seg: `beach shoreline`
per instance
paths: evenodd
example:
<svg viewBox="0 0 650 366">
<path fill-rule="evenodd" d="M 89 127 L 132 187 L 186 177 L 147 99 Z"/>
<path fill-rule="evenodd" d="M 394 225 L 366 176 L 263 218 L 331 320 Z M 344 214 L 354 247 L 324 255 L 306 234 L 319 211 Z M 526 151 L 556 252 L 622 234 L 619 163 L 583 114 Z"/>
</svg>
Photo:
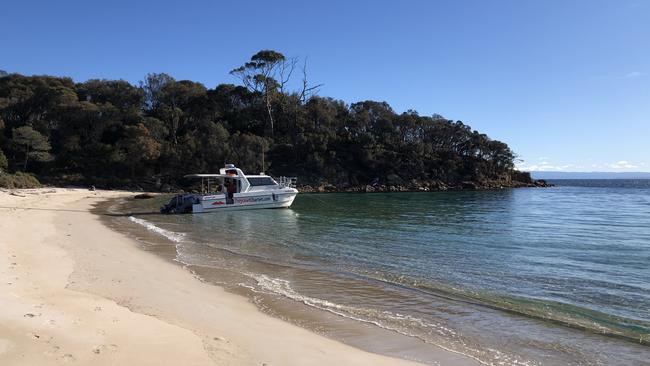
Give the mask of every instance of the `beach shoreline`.
<svg viewBox="0 0 650 366">
<path fill-rule="evenodd" d="M 114 364 L 261 365 L 327 365 L 335 363 L 361 365 L 407 365 L 416 363 L 367 352 L 311 332 L 263 313 L 245 298 L 201 281 L 183 267 L 140 249 L 136 241 L 107 227 L 90 210 L 104 200 L 133 196 L 133 192 L 115 191 L 90 191 L 79 189 L 44 188 L 0 193 L 0 229 L 3 234 L 0 240 L 0 285 L 4 288 L 0 295 L 0 363 L 7 365 L 29 364 L 52 365 L 67 363 L 102 365 Z M 458 357 L 441 350 L 441 365 L 476 364 L 473 360 L 458 362 Z"/>
</svg>

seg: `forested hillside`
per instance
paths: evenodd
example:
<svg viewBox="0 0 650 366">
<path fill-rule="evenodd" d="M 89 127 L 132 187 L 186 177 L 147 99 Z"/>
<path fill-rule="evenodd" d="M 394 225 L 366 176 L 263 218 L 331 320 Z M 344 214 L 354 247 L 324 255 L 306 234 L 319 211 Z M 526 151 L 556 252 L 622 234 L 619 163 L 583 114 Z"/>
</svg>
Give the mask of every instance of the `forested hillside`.
<svg viewBox="0 0 650 366">
<path fill-rule="evenodd" d="M 99 187 L 176 186 L 183 174 L 202 172 L 215 172 L 226 162 L 235 164 L 248 172 L 256 173 L 264 169 L 268 174 L 298 176 L 301 183 L 318 184 L 326 183 L 339 187 L 402 183 L 413 181 L 435 181 L 453 185 L 465 181 L 481 183 L 492 181 L 508 184 L 513 176 L 514 154 L 505 143 L 491 139 L 459 121 L 450 121 L 438 115 L 422 116 L 414 111 L 397 114 L 386 102 L 364 101 L 349 105 L 339 100 L 316 95 L 319 86 L 310 85 L 301 63 L 274 51 L 260 51 L 242 66 L 230 72 L 241 80 L 241 85 L 223 84 L 210 88 L 190 80 L 177 80 L 166 74 L 148 74 L 138 86 L 122 80 L 93 80 L 77 83 L 70 78 L 0 74 L 0 170 L 5 177 L 18 172 L 33 173 L 39 180 L 55 184 L 93 184 Z M 302 85 L 295 90 L 287 90 L 289 85 Z M 290 84 L 290 77 L 301 79 Z"/>
</svg>

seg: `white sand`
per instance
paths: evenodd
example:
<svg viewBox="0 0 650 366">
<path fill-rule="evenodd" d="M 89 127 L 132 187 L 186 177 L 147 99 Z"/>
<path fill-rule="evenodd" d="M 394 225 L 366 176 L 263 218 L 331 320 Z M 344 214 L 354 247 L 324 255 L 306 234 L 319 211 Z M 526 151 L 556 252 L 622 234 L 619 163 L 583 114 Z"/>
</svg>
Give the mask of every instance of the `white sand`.
<svg viewBox="0 0 650 366">
<path fill-rule="evenodd" d="M 366 352 L 316 334 L 264 314 L 243 297 L 229 293 L 218 287 L 203 283 L 181 267 L 140 249 L 136 242 L 107 228 L 89 210 L 93 204 L 107 198 L 128 195 L 133 193 L 62 189 L 16 190 L 22 197 L 0 191 L 0 365 L 53 365 L 64 364 L 95 365 L 408 365 L 413 363 Z M 471 362 L 458 362 L 458 356 L 442 354 L 441 364 L 475 364 Z"/>
</svg>

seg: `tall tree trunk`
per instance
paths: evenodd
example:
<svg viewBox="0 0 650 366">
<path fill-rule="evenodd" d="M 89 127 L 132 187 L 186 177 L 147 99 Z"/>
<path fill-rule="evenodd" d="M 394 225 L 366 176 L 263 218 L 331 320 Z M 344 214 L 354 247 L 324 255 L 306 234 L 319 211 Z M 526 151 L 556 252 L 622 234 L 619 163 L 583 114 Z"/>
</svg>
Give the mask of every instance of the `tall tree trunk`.
<svg viewBox="0 0 650 366">
<path fill-rule="evenodd" d="M 23 171 L 26 172 L 28 162 L 29 152 L 29 146 L 27 146 L 25 153 L 25 158 L 24 162 Z"/>
<path fill-rule="evenodd" d="M 270 97 L 267 91 L 265 98 L 266 100 L 266 105 L 267 111 L 269 118 L 271 129 L 271 136 L 274 136 L 274 121 L 272 113 L 272 109 Z"/>
</svg>

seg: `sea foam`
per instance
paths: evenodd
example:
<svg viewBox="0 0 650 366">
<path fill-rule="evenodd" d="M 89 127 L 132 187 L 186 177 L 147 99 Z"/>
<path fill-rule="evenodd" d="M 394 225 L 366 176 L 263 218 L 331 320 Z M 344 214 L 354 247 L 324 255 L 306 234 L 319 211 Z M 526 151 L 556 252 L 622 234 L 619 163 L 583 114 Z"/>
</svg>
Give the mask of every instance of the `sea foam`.
<svg viewBox="0 0 650 366">
<path fill-rule="evenodd" d="M 337 304 L 326 300 L 303 295 L 294 290 L 288 280 L 270 277 L 262 274 L 243 273 L 256 281 L 260 290 L 276 294 L 318 309 L 330 312 L 336 315 L 365 323 L 369 323 L 384 329 L 392 331 L 406 336 L 418 338 L 426 343 L 433 344 L 448 351 L 466 356 L 475 360 L 481 364 L 487 365 L 489 364 L 474 355 L 478 350 L 469 348 L 467 344 L 464 345 L 466 349 L 462 351 L 422 337 L 408 331 L 408 326 L 404 327 L 404 323 L 416 323 L 425 328 L 432 328 L 436 333 L 454 339 L 459 336 L 456 332 L 439 324 L 428 323 L 421 319 L 407 315 L 390 312 Z M 513 359 L 502 353 L 500 357 L 506 360 L 506 364 L 526 366 L 537 365 L 533 362 Z M 254 287 L 245 286 L 253 291 L 258 292 Z"/>
<path fill-rule="evenodd" d="M 129 215 L 129 220 L 144 227 L 148 230 L 155 233 L 160 235 L 176 243 L 178 243 L 182 241 L 184 237 L 184 233 L 179 233 L 163 229 L 150 222 L 143 219 L 137 218 Z"/>
</svg>

